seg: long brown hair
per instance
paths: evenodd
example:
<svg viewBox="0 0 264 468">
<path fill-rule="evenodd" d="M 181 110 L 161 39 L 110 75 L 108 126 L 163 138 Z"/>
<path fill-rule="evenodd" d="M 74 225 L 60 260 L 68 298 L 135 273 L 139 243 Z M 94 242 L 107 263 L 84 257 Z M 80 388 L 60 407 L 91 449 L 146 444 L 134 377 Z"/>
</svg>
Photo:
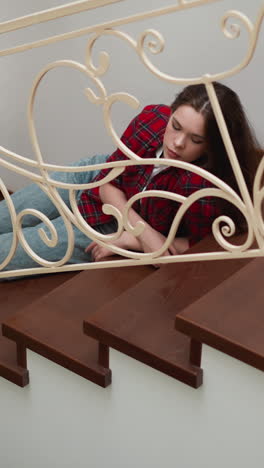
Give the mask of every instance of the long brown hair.
<svg viewBox="0 0 264 468">
<path fill-rule="evenodd" d="M 208 95 L 204 84 L 186 86 L 175 99 L 171 106 L 172 112 L 182 105 L 187 105 L 192 107 L 203 115 L 205 119 L 205 123 L 207 146 L 206 154 L 199 159 L 196 163 L 222 179 L 239 194 L 239 189 L 222 139 Z M 261 158 L 261 148 L 249 123 L 242 105 L 239 98 L 235 92 L 228 87 L 215 81 L 213 84 L 238 160 L 250 194 L 252 195 L 253 182 L 258 165 Z M 241 214 L 229 204 L 224 203 L 230 214 L 235 216 L 241 229 L 244 230 L 244 223 L 241 218 Z"/>
</svg>

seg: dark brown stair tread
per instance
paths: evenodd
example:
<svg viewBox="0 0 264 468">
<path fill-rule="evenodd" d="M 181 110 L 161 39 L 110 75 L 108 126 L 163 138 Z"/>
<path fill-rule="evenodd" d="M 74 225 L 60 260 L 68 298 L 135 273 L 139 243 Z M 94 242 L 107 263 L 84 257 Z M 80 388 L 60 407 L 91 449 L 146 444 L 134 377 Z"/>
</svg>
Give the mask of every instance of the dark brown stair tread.
<svg viewBox="0 0 264 468">
<path fill-rule="evenodd" d="M 12 281 L 5 281 L 0 283 L 0 326 L 3 321 L 8 319 L 16 314 L 24 307 L 60 285 L 74 276 L 79 273 L 73 272 L 75 273 L 64 273 L 34 277 Z M 2 328 L 0 331 L 0 376 L 1 376 L 19 385 L 24 386 L 28 381 L 28 371 L 17 365 L 16 354 L 16 348 L 15 344 L 2 335 Z"/>
<path fill-rule="evenodd" d="M 102 367 L 98 363 L 98 344 L 95 340 L 87 338 L 83 333 L 83 318 L 94 311 L 105 303 L 112 300 L 118 295 L 154 271 L 152 267 L 147 266 L 131 267 L 102 269 L 79 272 L 78 279 L 74 278 L 26 308 L 18 315 L 14 316 L 3 324 L 3 331 L 4 335 L 63 366 L 103 386 L 109 385 L 111 378 L 111 371 Z"/>
<path fill-rule="evenodd" d="M 252 260 L 250 259 L 238 260 L 178 263 L 164 265 L 152 275 L 94 313 L 85 318 L 84 325 L 84 332 L 96 339 L 103 344 L 114 348 L 184 382 L 197 388 L 201 383 L 201 369 L 189 363 L 190 339 L 182 334 L 174 330 L 175 314 L 205 294 Z M 206 238 L 191 250 L 194 252 L 209 251 L 216 245 L 212 239 Z"/>
<path fill-rule="evenodd" d="M 185 309 L 176 317 L 175 324 L 177 328 L 197 341 L 207 344 L 264 371 L 264 317 L 263 313 L 264 301 L 263 275 L 264 269 L 264 258 L 258 258 L 253 260 L 247 265 L 212 291 Z"/>
</svg>

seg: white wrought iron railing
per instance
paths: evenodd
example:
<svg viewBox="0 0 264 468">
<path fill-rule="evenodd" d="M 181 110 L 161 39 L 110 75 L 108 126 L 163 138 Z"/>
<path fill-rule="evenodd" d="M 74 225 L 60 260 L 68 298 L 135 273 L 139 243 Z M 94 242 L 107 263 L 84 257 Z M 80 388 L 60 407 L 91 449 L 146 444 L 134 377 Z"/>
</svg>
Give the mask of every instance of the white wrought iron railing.
<svg viewBox="0 0 264 468">
<path fill-rule="evenodd" d="M 253 188 L 253 197 L 250 196 L 212 83 L 237 74 L 250 63 L 255 51 L 264 15 L 264 5 L 262 5 L 254 23 L 244 14 L 235 10 L 227 11 L 222 18 L 222 32 L 229 38 L 234 39 L 239 36 L 241 26 L 237 24 L 226 24 L 231 19 L 236 20 L 244 26 L 248 34 L 248 47 L 247 52 L 241 63 L 232 68 L 216 74 L 205 74 L 192 78 L 177 77 L 161 72 L 151 61 L 146 51 L 152 54 L 162 53 L 165 42 L 161 33 L 153 29 L 144 30 L 136 40 L 126 32 L 116 29 L 121 26 L 179 11 L 214 3 L 220 0 L 175 0 L 175 5 L 160 8 L 94 25 L 81 29 L 1 50 L 0 56 L 6 56 L 89 34 L 84 64 L 71 60 L 63 60 L 50 63 L 38 74 L 33 83 L 28 106 L 28 120 L 31 140 L 36 157 L 35 161 L 1 146 L 0 165 L 26 177 L 37 184 L 54 203 L 64 220 L 68 235 L 68 249 L 63 258 L 56 262 L 50 262 L 37 256 L 25 239 L 21 225 L 24 216 L 30 214 L 44 221 L 50 232 L 50 240 L 44 232 L 39 232 L 40 237 L 51 249 L 59 241 L 52 222 L 40 211 L 29 209 L 16 213 L 12 200 L 3 181 L 0 182 L 0 188 L 8 206 L 13 226 L 13 242 L 1 266 L 0 278 L 34 274 L 121 266 L 235 258 L 264 256 L 264 222 L 262 212 L 262 204 L 264 197 L 262 182 L 264 167 L 264 157 L 261 161 L 257 171 Z M 95 66 L 92 60 L 92 52 L 97 39 L 106 35 L 113 35 L 128 43 L 138 56 L 145 67 L 159 79 L 176 85 L 205 84 L 210 99 L 240 192 L 240 196 L 224 182 L 206 170 L 185 162 L 160 159 L 142 159 L 123 144 L 115 131 L 111 117 L 111 109 L 114 103 L 120 101 L 136 109 L 140 104 L 137 98 L 124 92 L 108 94 L 101 78 L 108 71 L 109 57 L 105 51 L 99 54 L 99 65 Z M 40 82 L 49 71 L 58 67 L 70 67 L 78 70 L 89 78 L 97 90 L 97 95 L 89 87 L 84 91 L 90 102 L 102 107 L 103 120 L 106 128 L 116 146 L 127 156 L 128 160 L 93 166 L 72 167 L 45 163 L 42 157 L 35 128 L 33 109 Z M 110 204 L 105 207 L 108 213 L 114 215 L 118 224 L 117 232 L 110 236 L 103 236 L 87 225 L 78 210 L 76 199 L 76 191 L 102 185 L 118 176 L 125 167 L 139 163 L 143 165 L 169 165 L 193 171 L 212 183 L 214 188 L 201 189 L 187 198 L 176 194 L 158 191 L 145 191 L 136 195 L 129 200 L 123 214 Z M 212 233 L 223 250 L 196 254 L 163 255 L 174 238 L 183 216 L 193 202 L 205 196 L 216 196 L 229 201 L 242 212 L 247 222 L 248 228 L 246 239 L 242 245 L 236 245 L 226 239 L 235 233 L 235 224 L 229 217 L 222 215 L 213 222 Z M 144 225 L 131 226 L 128 217 L 129 209 L 136 200 L 149 195 L 167 197 L 181 203 L 164 244 L 158 251 L 149 253 L 134 252 L 117 247 L 110 243 L 126 230 L 136 236 L 144 229 Z M 86 0 L 68 4 L 1 23 L 0 28 L 1 34 L 106 5 L 125 0 Z M 121 255 L 122 259 L 80 264 L 67 264 L 73 250 L 74 240 L 72 225 L 76 226 L 90 238 L 109 248 L 115 253 Z M 100 181 L 79 185 L 63 183 L 52 179 L 49 172 L 56 171 L 66 172 L 87 171 L 105 168 L 113 168 L 106 178 Z M 40 266 L 33 269 L 4 271 L 15 253 L 19 242 L 25 250 Z M 58 191 L 59 187 L 69 190 L 71 209 L 66 206 Z"/>
</svg>

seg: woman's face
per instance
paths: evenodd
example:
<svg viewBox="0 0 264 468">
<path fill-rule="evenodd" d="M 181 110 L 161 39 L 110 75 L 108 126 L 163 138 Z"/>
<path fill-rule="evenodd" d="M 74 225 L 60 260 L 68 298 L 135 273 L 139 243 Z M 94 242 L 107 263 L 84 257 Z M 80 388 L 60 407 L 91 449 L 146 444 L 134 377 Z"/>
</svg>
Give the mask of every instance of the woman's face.
<svg viewBox="0 0 264 468">
<path fill-rule="evenodd" d="M 205 128 L 205 121 L 203 115 L 195 110 L 193 107 L 186 105 L 182 105 L 173 112 L 170 118 L 165 131 L 163 142 L 163 150 L 164 158 L 183 161 L 191 163 L 195 161 L 205 153 L 207 144 L 206 145 Z"/>
</svg>

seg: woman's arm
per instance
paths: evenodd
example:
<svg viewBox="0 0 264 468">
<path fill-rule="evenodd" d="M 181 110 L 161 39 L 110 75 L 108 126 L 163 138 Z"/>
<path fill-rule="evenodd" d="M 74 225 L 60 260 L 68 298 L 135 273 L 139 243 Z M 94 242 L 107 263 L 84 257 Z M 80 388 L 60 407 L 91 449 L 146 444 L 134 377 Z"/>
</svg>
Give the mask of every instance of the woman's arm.
<svg viewBox="0 0 264 468">
<path fill-rule="evenodd" d="M 144 222 L 145 226 L 143 232 L 137 238 L 140 244 L 141 250 L 144 252 L 150 252 L 158 250 L 164 243 L 166 238 L 160 233 L 155 230 L 132 208 L 129 211 L 129 219 L 130 223 L 134 226 L 139 221 Z M 102 202 L 110 204 L 114 206 L 121 212 L 123 212 L 127 201 L 125 194 L 121 190 L 114 186 L 110 182 L 100 187 L 99 191 L 100 197 Z M 131 235 L 131 242 L 133 237 L 135 236 Z"/>
<path fill-rule="evenodd" d="M 189 241 L 187 237 L 176 237 L 171 244 L 169 248 L 169 250 L 172 255 L 181 254 L 188 250 L 190 246 Z"/>
<path fill-rule="evenodd" d="M 113 244 L 121 248 L 128 250 L 138 251 L 142 251 L 142 246 L 138 239 L 128 232 L 124 231 L 122 234 Z M 97 242 L 93 242 L 85 249 L 86 253 L 91 252 L 92 257 L 95 261 L 99 261 L 109 256 L 114 255 L 113 251 L 106 247 L 96 243 Z M 175 238 L 168 250 L 164 254 L 168 255 L 169 254 L 174 255 L 181 254 L 186 251 L 189 247 L 189 242 L 187 238 Z M 148 248 L 148 252 L 151 252 L 150 248 Z M 165 236 L 164 239 L 165 242 Z"/>
<path fill-rule="evenodd" d="M 158 250 L 164 244 L 166 237 L 154 229 L 132 208 L 129 211 L 129 220 L 133 226 L 139 221 L 144 221 L 145 227 L 141 235 L 137 237 L 133 236 L 132 234 L 125 231 L 113 244 L 122 248 L 129 250 L 142 251 L 146 253 Z M 125 194 L 121 190 L 109 183 L 101 186 L 99 190 L 99 194 L 102 202 L 110 204 L 116 207 L 121 212 L 123 211 L 127 201 Z M 188 249 L 189 243 L 187 238 L 176 238 L 172 243 L 167 251 L 162 255 L 167 255 L 171 254 L 175 255 L 183 252 Z M 97 261 L 105 257 L 113 254 L 113 252 L 105 247 L 101 246 L 95 242 L 93 242 L 87 247 L 86 251 L 92 253 L 93 258 Z"/>
</svg>

